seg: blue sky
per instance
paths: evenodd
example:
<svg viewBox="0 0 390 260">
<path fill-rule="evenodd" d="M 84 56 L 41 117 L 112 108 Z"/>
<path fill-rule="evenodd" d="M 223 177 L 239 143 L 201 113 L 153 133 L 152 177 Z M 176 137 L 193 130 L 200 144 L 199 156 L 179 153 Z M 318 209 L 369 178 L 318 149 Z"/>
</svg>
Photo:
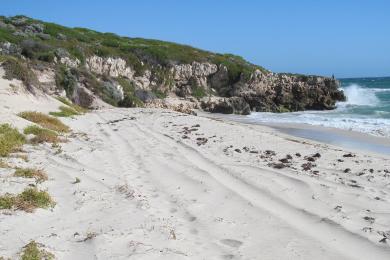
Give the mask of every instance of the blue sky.
<svg viewBox="0 0 390 260">
<path fill-rule="evenodd" d="M 390 76 L 390 0 L 275 0 L 271 1 L 249 0 L 146 0 L 139 1 L 103 0 L 61 0 L 1 0 L 1 15 L 10 15 L 23 14 L 35 18 L 58 23 L 68 26 L 86 27 L 100 31 L 111 32 L 131 37 L 140 37 L 158 39 L 188 44 L 200 48 L 222 53 L 231 53 L 240 55 L 252 62 L 277 72 L 289 72 L 328 75 L 334 73 L 337 77 Z"/>
</svg>

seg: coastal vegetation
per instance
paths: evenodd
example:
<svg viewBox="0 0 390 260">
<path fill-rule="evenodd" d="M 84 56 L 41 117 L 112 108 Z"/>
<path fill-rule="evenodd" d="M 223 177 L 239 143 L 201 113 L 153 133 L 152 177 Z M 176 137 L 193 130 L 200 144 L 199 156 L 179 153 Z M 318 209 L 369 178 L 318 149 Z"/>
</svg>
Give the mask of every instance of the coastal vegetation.
<svg viewBox="0 0 390 260">
<path fill-rule="evenodd" d="M 21 255 L 21 260 L 50 260 L 55 259 L 54 255 L 44 249 L 40 248 L 42 246 L 41 245 L 34 241 L 31 241 L 24 247 L 22 252 Z"/>
<path fill-rule="evenodd" d="M 36 87 L 46 91 L 47 84 L 51 94 L 57 96 L 64 95 L 73 102 L 82 107 L 89 108 L 99 107 L 102 101 L 113 106 L 126 107 L 160 106 L 184 110 L 161 100 L 169 96 L 173 98 L 182 98 L 193 103 L 191 107 L 199 107 L 209 112 L 248 114 L 252 111 L 275 112 L 287 112 L 305 110 L 321 110 L 334 109 L 336 102 L 346 100 L 343 92 L 338 89 L 338 82 L 333 78 L 283 73 L 273 73 L 236 55 L 216 53 L 181 44 L 151 39 L 133 38 L 120 36 L 113 33 L 104 33 L 80 27 L 71 28 L 22 16 L 6 17 L 0 15 L 0 62 L 4 68 L 7 79 L 20 79 L 31 93 Z M 61 106 L 59 112 L 52 111 L 51 115 L 58 117 L 70 117 L 82 113 L 73 107 Z"/>
<path fill-rule="evenodd" d="M 29 134 L 35 135 L 34 136 L 31 140 L 32 143 L 45 143 L 43 142 L 52 143 L 56 143 L 60 142 L 60 140 L 58 136 L 58 133 L 52 130 L 40 127 L 35 125 L 27 126 L 24 130 L 24 134 L 28 135 Z"/>
<path fill-rule="evenodd" d="M 37 124 L 45 128 L 55 131 L 63 133 L 66 133 L 70 131 L 70 128 L 64 124 L 58 119 L 54 117 L 49 116 L 39 112 L 31 111 L 26 111 L 18 114 L 20 117 Z"/>
<path fill-rule="evenodd" d="M 32 178 L 34 179 L 39 183 L 47 180 L 48 178 L 47 174 L 42 170 L 41 169 L 27 168 L 17 168 L 14 173 L 14 177 Z"/>
<path fill-rule="evenodd" d="M 17 195 L 7 194 L 0 196 L 0 209 L 11 209 L 22 210 L 28 212 L 33 212 L 37 208 L 42 208 L 47 209 L 45 208 L 54 207 L 55 203 L 49 194 L 45 191 L 38 190 L 37 188 L 26 188 L 23 192 Z"/>
<path fill-rule="evenodd" d="M 78 115 L 80 115 L 79 112 L 74 109 L 70 107 L 64 106 L 60 106 L 59 109 L 61 111 L 57 112 L 50 112 L 49 114 L 53 116 L 60 117 L 70 117 Z"/>
<path fill-rule="evenodd" d="M 82 114 L 87 112 L 88 110 L 78 105 L 71 102 L 71 101 L 64 97 L 57 97 L 57 100 L 61 102 L 71 108 L 75 111 L 76 111 L 78 115 Z"/>
<path fill-rule="evenodd" d="M 112 33 L 103 33 L 84 28 L 71 28 L 22 16 L 6 17 L 0 16 L 0 40 L 9 42 L 21 49 L 21 55 L 30 60 L 32 64 L 42 63 L 51 63 L 57 59 L 66 56 L 80 61 L 80 65 L 84 65 L 88 56 L 96 55 L 102 57 L 121 57 L 134 70 L 136 75 L 141 75 L 147 70 L 153 71 L 157 76 L 156 81 L 170 83 L 166 72 L 161 73 L 165 68 L 177 64 L 189 64 L 193 62 L 208 62 L 228 67 L 229 81 L 233 83 L 239 80 L 241 75 L 248 76 L 256 69 L 266 72 L 264 68 L 250 63 L 239 56 L 228 54 L 220 54 L 195 48 L 191 46 L 158 40 L 137 38 L 122 37 Z M 28 83 L 35 81 L 28 68 L 20 59 L 17 54 L 12 57 L 5 57 L 8 78 L 18 78 Z M 85 74 L 81 66 L 69 70 L 59 64 L 56 69 L 58 78 L 57 83 L 63 86 L 68 96 L 73 92 L 76 78 L 79 74 Z M 138 106 L 140 104 L 130 96 L 125 103 L 130 102 Z M 24 31 L 18 31 L 22 27 Z M 98 89 L 99 84 L 95 84 Z"/>
<path fill-rule="evenodd" d="M 19 148 L 26 142 L 24 135 L 19 132 L 16 128 L 11 127 L 11 125 L 7 124 L 1 124 L 0 127 L 0 155 L 1 157 L 5 157 Z"/>
</svg>

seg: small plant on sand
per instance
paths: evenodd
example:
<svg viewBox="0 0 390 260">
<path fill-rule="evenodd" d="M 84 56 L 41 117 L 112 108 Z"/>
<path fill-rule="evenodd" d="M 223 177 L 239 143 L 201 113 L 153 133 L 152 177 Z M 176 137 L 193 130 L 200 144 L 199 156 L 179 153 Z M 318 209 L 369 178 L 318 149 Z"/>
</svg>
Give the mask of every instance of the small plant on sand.
<svg viewBox="0 0 390 260">
<path fill-rule="evenodd" d="M 10 209 L 14 206 L 15 200 L 14 196 L 13 196 L 10 194 L 6 194 L 1 196 L 0 197 L 0 209 Z"/>
<path fill-rule="evenodd" d="M 13 209 L 22 210 L 28 212 L 33 212 L 37 208 L 45 208 L 54 207 L 55 203 L 50 196 L 46 191 L 40 191 L 35 188 L 27 188 L 21 193 L 17 195 L 7 194 L 0 196 L 0 209 Z"/>
<path fill-rule="evenodd" d="M 22 112 L 18 114 L 21 117 L 27 120 L 35 123 L 43 127 L 54 131 L 63 132 L 68 132 L 70 131 L 69 127 L 64 124 L 58 119 L 44 114 L 39 112 L 29 111 L 25 111 L 27 112 Z"/>
<path fill-rule="evenodd" d="M 57 100 L 58 100 L 74 110 L 80 114 L 82 114 L 88 112 L 88 109 L 86 109 L 82 107 L 71 102 L 71 101 L 64 97 L 58 97 Z"/>
<path fill-rule="evenodd" d="M 45 250 L 40 248 L 43 246 L 34 241 L 32 241 L 26 245 L 23 249 L 22 253 L 21 254 L 21 260 L 50 260 L 55 259 L 53 254 Z"/>
<path fill-rule="evenodd" d="M 59 107 L 60 112 L 50 112 L 49 114 L 53 116 L 60 117 L 70 117 L 78 115 L 80 115 L 81 114 L 74 109 L 70 107 L 62 106 Z"/>
<path fill-rule="evenodd" d="M 43 142 L 52 143 L 57 143 L 61 141 L 58 137 L 58 135 L 55 131 L 37 126 L 35 125 L 31 125 L 33 126 L 29 126 L 24 129 L 24 134 L 29 135 L 27 134 L 32 134 L 36 136 L 30 140 L 33 143 L 45 143 Z"/>
<path fill-rule="evenodd" d="M 48 178 L 47 174 L 42 170 L 41 169 L 23 168 L 19 168 L 15 170 L 14 175 L 14 176 L 18 177 L 29 178 L 33 178 L 37 181 L 36 182 L 40 183 L 47 180 Z"/>
<path fill-rule="evenodd" d="M 97 235 L 97 233 L 93 232 L 88 232 L 85 237 L 85 238 L 82 239 L 77 242 L 84 242 L 94 239 Z"/>
<path fill-rule="evenodd" d="M 81 182 L 81 180 L 77 177 L 76 177 L 74 182 L 72 182 L 72 184 L 76 184 Z"/>
<path fill-rule="evenodd" d="M 8 124 L 1 124 L 0 127 L 0 156 L 3 157 L 7 156 L 11 153 L 15 151 L 22 146 L 25 142 L 26 141 L 24 135 L 21 134 L 17 129 L 12 127 Z"/>
</svg>

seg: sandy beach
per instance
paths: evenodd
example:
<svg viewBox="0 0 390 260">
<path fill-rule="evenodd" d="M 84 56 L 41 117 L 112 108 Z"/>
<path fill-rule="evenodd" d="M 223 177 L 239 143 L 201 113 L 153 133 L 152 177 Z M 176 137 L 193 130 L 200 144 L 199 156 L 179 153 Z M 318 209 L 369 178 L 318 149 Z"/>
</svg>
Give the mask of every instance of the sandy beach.
<svg viewBox="0 0 390 260">
<path fill-rule="evenodd" d="M 50 193 L 57 205 L 51 209 L 38 209 L 33 213 L 18 211 L 2 210 L 0 216 L 0 256 L 14 258 L 29 241 L 35 240 L 60 259 L 388 259 L 390 255 L 390 189 L 390 156 L 344 149 L 339 147 L 287 135 L 268 127 L 189 115 L 168 110 L 140 108 L 128 109 L 111 108 L 88 112 L 84 115 L 61 120 L 73 130 L 58 150 L 47 144 L 22 146 L 28 162 L 12 156 L 6 161 L 16 167 L 39 167 L 47 172 L 50 180 L 38 185 Z M 18 112 L 31 108 L 31 102 L 35 102 L 34 109 L 45 113 L 58 109 L 58 101 L 48 96 L 37 97 L 26 94 L 15 94 L 3 87 L 0 96 L 2 100 L 0 119 L 2 123 L 11 123 L 21 129 L 31 123 L 16 116 Z M 0 169 L 1 193 L 18 193 L 33 181 L 12 176 L 14 169 Z M 75 178 L 81 182 L 74 184 Z"/>
</svg>

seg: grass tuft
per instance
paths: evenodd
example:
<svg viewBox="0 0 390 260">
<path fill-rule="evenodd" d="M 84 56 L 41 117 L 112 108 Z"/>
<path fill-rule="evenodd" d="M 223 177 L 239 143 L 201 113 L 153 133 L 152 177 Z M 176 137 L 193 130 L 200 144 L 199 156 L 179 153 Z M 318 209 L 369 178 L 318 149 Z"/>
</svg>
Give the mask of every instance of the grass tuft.
<svg viewBox="0 0 390 260">
<path fill-rule="evenodd" d="M 44 171 L 40 169 L 24 168 L 19 168 L 15 170 L 14 176 L 18 177 L 29 178 L 33 178 L 37 181 L 36 182 L 40 183 L 49 179 L 48 178 L 47 174 Z"/>
<path fill-rule="evenodd" d="M 24 247 L 22 252 L 21 259 L 22 260 L 50 260 L 54 259 L 54 255 L 51 253 L 43 249 L 40 249 L 41 245 L 40 245 L 34 241 L 32 241 Z"/>
<path fill-rule="evenodd" d="M 61 141 L 59 138 L 57 133 L 56 132 L 49 129 L 38 127 L 40 126 L 32 125 L 33 126 L 29 126 L 24 129 L 24 134 L 32 134 L 36 136 L 30 140 L 33 143 L 45 143 L 43 142 L 52 143 L 57 143 Z"/>
<path fill-rule="evenodd" d="M 72 108 L 80 114 L 82 114 L 88 112 L 88 109 L 86 109 L 82 107 L 71 102 L 71 101 L 64 97 L 57 97 L 57 100 Z"/>
<path fill-rule="evenodd" d="M 60 112 L 50 112 L 49 114 L 53 116 L 60 117 L 70 117 L 78 115 L 80 115 L 81 114 L 74 109 L 70 107 L 62 106 L 59 107 Z"/>
<path fill-rule="evenodd" d="M 0 209 L 13 209 L 22 210 L 28 212 L 33 212 L 37 208 L 45 208 L 54 207 L 55 203 L 50 196 L 46 191 L 40 191 L 35 188 L 27 188 L 21 193 L 17 195 L 6 194 L 0 197 Z"/>
<path fill-rule="evenodd" d="M 39 112 L 31 111 L 25 111 L 27 112 L 22 112 L 17 115 L 27 120 L 35 123 L 45 128 L 47 128 L 54 131 L 63 132 L 68 132 L 70 131 L 69 127 L 64 124 L 58 119 L 44 114 Z"/>
<path fill-rule="evenodd" d="M 21 147 L 25 142 L 26 141 L 24 135 L 21 134 L 17 129 L 12 127 L 8 124 L 1 124 L 0 127 L 0 155 L 1 157 L 5 157 L 7 156 Z"/>
<path fill-rule="evenodd" d="M 14 206 L 15 202 L 15 197 L 10 194 L 7 194 L 0 196 L 0 209 L 10 209 Z"/>
</svg>

